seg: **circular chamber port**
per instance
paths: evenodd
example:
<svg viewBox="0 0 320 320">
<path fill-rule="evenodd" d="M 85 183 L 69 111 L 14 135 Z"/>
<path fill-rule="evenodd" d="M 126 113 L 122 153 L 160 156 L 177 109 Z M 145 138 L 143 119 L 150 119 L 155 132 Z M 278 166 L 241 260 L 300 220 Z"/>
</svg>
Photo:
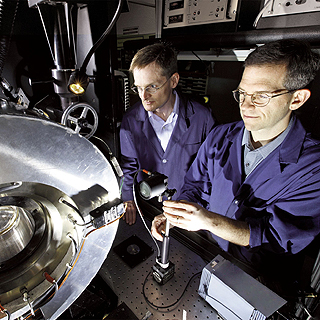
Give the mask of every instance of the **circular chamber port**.
<svg viewBox="0 0 320 320">
<path fill-rule="evenodd" d="M 13 257 L 22 251 L 27 245 L 30 241 L 33 236 L 35 228 L 35 223 L 33 218 L 31 214 L 26 210 L 20 207 L 16 206 L 9 205 L 7 206 L 0 206 L 0 248 L 1 246 L 0 255 L 0 263 L 1 263 Z"/>
</svg>

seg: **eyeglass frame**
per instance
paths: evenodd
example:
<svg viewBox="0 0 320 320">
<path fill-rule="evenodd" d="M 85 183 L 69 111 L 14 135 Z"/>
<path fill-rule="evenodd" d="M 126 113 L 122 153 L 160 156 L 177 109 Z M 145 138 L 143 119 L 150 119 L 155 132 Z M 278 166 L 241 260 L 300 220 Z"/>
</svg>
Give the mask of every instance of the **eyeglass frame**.
<svg viewBox="0 0 320 320">
<path fill-rule="evenodd" d="M 166 83 L 170 80 L 174 73 L 163 83 L 163 84 L 158 87 L 152 88 L 153 84 L 150 85 L 146 87 L 141 87 L 134 85 L 131 86 L 131 90 L 135 93 L 139 94 L 141 92 L 145 91 L 150 94 L 154 94 L 160 89 L 165 86 Z M 155 90 L 154 92 L 149 92 L 150 89 Z M 138 88 L 140 88 L 141 91 L 140 92 Z"/>
<path fill-rule="evenodd" d="M 241 105 L 244 103 L 245 99 L 246 96 L 250 96 L 252 104 L 257 107 L 264 107 L 269 104 L 270 100 L 275 97 L 294 92 L 300 89 L 294 89 L 290 90 L 284 89 L 279 89 L 272 92 L 260 91 L 252 92 L 254 93 L 250 94 L 243 90 L 238 88 L 238 89 L 232 91 L 234 99 Z M 269 99 L 268 100 L 265 105 L 257 105 L 253 100 L 253 96 L 258 93 L 267 95 Z M 243 93 L 244 97 L 243 101 L 241 102 L 236 99 L 235 94 L 237 92 L 238 92 L 240 91 Z M 275 94 L 277 92 L 281 90 L 286 90 L 287 90 L 286 92 Z M 272 94 L 271 95 L 271 96 L 268 95 Z"/>
</svg>

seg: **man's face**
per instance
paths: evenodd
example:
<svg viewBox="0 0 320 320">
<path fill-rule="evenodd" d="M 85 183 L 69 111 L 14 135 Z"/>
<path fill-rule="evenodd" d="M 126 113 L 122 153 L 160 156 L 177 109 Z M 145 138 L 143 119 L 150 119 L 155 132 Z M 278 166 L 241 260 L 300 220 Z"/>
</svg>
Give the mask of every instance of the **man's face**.
<svg viewBox="0 0 320 320">
<path fill-rule="evenodd" d="M 246 96 L 242 105 L 240 105 L 240 110 L 241 116 L 248 131 L 251 131 L 252 137 L 262 140 L 267 140 L 275 137 L 285 130 L 289 122 L 291 112 L 290 107 L 292 100 L 292 94 L 284 94 L 270 99 L 269 103 L 263 107 L 256 107 L 251 100 L 251 96 Z M 283 89 L 285 93 L 285 89 L 283 84 L 286 73 L 286 66 L 282 65 L 275 66 L 268 65 L 264 66 L 249 66 L 245 68 L 241 81 L 238 88 L 245 91 L 249 94 L 256 92 L 272 92 Z"/>
<path fill-rule="evenodd" d="M 153 112 L 166 105 L 171 97 L 172 93 L 172 89 L 176 87 L 175 81 L 174 77 L 169 79 L 162 75 L 160 67 L 156 63 L 152 63 L 141 69 L 133 69 L 134 83 L 136 87 L 145 88 L 151 86 L 162 87 L 153 94 L 148 93 L 145 89 L 139 92 L 139 96 L 146 111 L 151 111 Z"/>
</svg>

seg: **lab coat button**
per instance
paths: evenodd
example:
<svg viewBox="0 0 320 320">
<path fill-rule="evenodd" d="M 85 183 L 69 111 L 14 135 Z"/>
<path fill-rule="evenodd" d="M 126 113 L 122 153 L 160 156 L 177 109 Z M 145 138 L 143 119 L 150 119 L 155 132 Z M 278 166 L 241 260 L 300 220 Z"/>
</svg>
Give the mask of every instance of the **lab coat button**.
<svg viewBox="0 0 320 320">
<path fill-rule="evenodd" d="M 167 159 L 163 159 L 162 161 L 163 163 L 167 163 Z"/>
<path fill-rule="evenodd" d="M 239 203 L 239 200 L 235 200 L 234 203 L 236 205 L 240 204 Z"/>
</svg>

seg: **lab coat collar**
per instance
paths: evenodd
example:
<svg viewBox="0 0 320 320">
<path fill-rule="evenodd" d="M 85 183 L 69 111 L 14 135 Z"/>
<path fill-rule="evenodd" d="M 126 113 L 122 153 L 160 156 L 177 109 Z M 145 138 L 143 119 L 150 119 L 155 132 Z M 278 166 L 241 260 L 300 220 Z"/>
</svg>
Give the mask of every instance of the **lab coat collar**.
<svg viewBox="0 0 320 320">
<path fill-rule="evenodd" d="M 158 156 L 162 158 L 163 157 L 165 153 L 155 132 L 149 120 L 149 115 L 147 111 L 146 111 L 143 106 L 141 102 L 138 109 L 137 108 L 136 117 L 136 121 L 141 121 L 143 122 L 142 127 L 142 131 L 153 146 L 154 149 L 157 154 L 158 152 Z M 182 105 L 181 104 L 181 97 L 179 96 L 180 99 L 180 103 L 178 113 L 179 115 L 173 132 L 177 129 L 176 126 L 180 126 L 181 118 L 181 112 L 183 112 L 184 111 L 180 109 L 184 109 Z M 171 142 L 170 143 L 172 137 L 171 137 L 168 145 L 168 147 Z"/>
<path fill-rule="evenodd" d="M 140 103 L 139 108 L 138 107 L 135 117 L 137 122 L 138 121 L 146 121 L 148 118 L 148 114 L 146 110 L 144 108 L 142 104 L 143 103 Z"/>
<path fill-rule="evenodd" d="M 178 121 L 177 123 L 181 131 L 184 132 L 187 130 L 190 125 L 190 118 L 195 114 L 192 102 L 189 100 L 184 96 L 178 93 L 179 97 L 179 103 L 180 101 L 179 110 L 179 114 Z"/>
<path fill-rule="evenodd" d="M 293 113 L 292 115 L 293 119 L 293 123 L 291 129 L 282 143 L 279 147 L 279 162 L 282 164 L 297 163 L 306 134 L 306 130 L 304 128 L 301 123 Z M 232 130 L 226 137 L 231 142 L 235 142 L 235 138 L 237 140 L 237 144 L 241 144 L 244 130 L 244 125 L 242 121 L 239 124 L 241 123 L 242 128 L 240 132 L 237 130 Z"/>
<path fill-rule="evenodd" d="M 301 151 L 306 135 L 306 131 L 297 117 L 293 113 L 293 123 L 292 127 L 287 136 L 283 142 L 280 147 L 280 153 L 279 158 L 280 162 L 286 164 L 293 163 L 297 163 L 300 155 Z"/>
<path fill-rule="evenodd" d="M 244 125 L 242 121 L 237 123 L 234 128 L 226 136 L 232 145 L 230 147 L 230 154 L 236 155 L 229 158 L 233 171 L 232 175 L 236 196 L 241 198 L 243 193 L 248 196 L 248 192 L 247 188 L 250 184 L 251 193 L 266 181 L 282 173 L 286 166 L 292 163 L 293 164 L 297 163 L 301 152 L 302 147 L 306 134 L 306 132 L 301 123 L 296 117 L 293 118 L 294 122 L 287 136 L 280 146 L 276 149 L 263 161 L 259 165 L 259 170 L 254 170 L 246 179 L 243 173 L 242 146 L 242 140 L 244 128 Z"/>
<path fill-rule="evenodd" d="M 178 118 L 167 147 L 168 152 L 170 152 L 170 148 L 171 150 L 175 144 L 179 143 L 179 141 L 183 135 L 188 129 L 190 125 L 191 121 L 190 119 L 194 114 L 193 106 L 192 102 L 188 100 L 183 96 L 179 95 L 179 100 L 180 102 L 178 114 Z"/>
<path fill-rule="evenodd" d="M 195 113 L 192 102 L 189 101 L 185 96 L 181 95 L 177 92 L 179 96 L 179 105 L 178 118 L 170 140 L 168 146 L 173 143 L 177 143 L 182 134 L 187 131 L 187 130 L 190 125 L 190 119 Z M 142 102 L 136 113 L 136 121 L 143 121 L 143 131 L 146 136 L 149 140 L 154 146 L 155 150 L 156 150 L 162 158 L 164 152 L 156 135 L 148 119 L 148 113 L 143 107 Z"/>
<path fill-rule="evenodd" d="M 176 93 L 179 97 L 179 108 L 178 112 L 179 116 L 183 119 L 187 119 L 191 117 L 195 113 L 192 104 L 185 96 L 181 95 L 177 90 Z M 137 113 L 136 114 L 136 120 L 139 121 L 145 121 L 148 117 L 148 113 L 143 107 L 142 103 L 141 103 Z"/>
<path fill-rule="evenodd" d="M 160 157 L 163 157 L 164 152 L 161 146 L 159 139 L 158 139 L 154 130 L 148 118 L 148 113 L 144 108 L 142 104 L 143 103 L 140 103 L 135 116 L 137 122 L 141 121 L 142 123 L 143 121 L 142 128 L 142 132 L 147 138 L 153 146 L 153 147 L 156 153 L 157 152 Z"/>
</svg>

